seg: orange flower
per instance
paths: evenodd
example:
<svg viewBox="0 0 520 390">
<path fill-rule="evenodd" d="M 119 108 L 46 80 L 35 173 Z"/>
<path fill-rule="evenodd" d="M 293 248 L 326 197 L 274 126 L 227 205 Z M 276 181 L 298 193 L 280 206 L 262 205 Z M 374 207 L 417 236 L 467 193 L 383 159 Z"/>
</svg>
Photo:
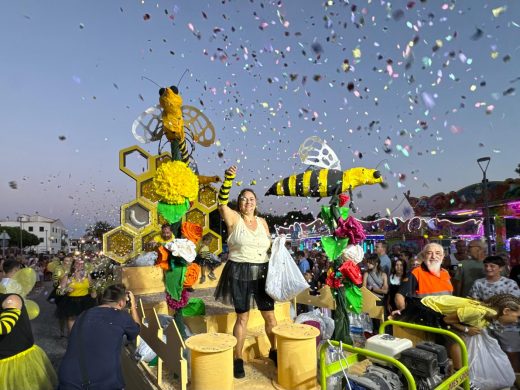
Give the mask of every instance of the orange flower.
<svg viewBox="0 0 520 390">
<path fill-rule="evenodd" d="M 203 230 L 201 226 L 197 224 L 187 221 L 183 223 L 182 224 L 181 229 L 181 233 L 185 238 L 190 240 L 191 241 L 195 244 L 197 244 L 200 240 L 201 239 Z"/>
<path fill-rule="evenodd" d="M 163 269 L 163 271 L 168 271 L 170 267 L 169 264 L 168 258 L 170 253 L 168 251 L 164 246 L 160 245 L 156 251 L 158 255 L 158 257 L 155 264 Z"/>
<path fill-rule="evenodd" d="M 195 263 L 192 263 L 187 266 L 183 287 L 186 288 L 192 287 L 195 284 L 199 277 L 201 269 L 199 265 Z"/>
</svg>

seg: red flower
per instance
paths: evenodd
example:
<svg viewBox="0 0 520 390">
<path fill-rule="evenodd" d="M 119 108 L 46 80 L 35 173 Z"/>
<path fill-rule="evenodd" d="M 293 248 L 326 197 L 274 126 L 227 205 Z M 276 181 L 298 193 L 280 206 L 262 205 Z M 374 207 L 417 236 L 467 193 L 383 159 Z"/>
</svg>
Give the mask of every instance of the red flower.
<svg viewBox="0 0 520 390">
<path fill-rule="evenodd" d="M 359 267 L 352 261 L 348 260 L 349 261 L 346 261 L 340 266 L 339 270 L 343 276 L 343 277 L 348 279 L 352 281 L 355 285 L 359 285 L 362 284 L 362 275 Z"/>
<path fill-rule="evenodd" d="M 336 289 L 342 286 L 342 282 L 341 279 L 335 277 L 334 274 L 335 274 L 333 270 L 329 270 L 325 283 L 331 288 Z"/>
</svg>

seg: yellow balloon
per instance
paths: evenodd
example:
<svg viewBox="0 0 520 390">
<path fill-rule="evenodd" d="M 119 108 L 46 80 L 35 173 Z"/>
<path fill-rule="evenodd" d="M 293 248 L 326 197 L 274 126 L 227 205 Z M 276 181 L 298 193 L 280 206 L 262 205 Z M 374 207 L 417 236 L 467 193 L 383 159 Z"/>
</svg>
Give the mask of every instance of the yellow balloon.
<svg viewBox="0 0 520 390">
<path fill-rule="evenodd" d="M 51 272 L 55 272 L 54 271 L 60 264 L 60 260 L 56 258 L 55 257 L 47 266 L 47 270 Z"/>
<path fill-rule="evenodd" d="M 32 320 L 36 318 L 39 315 L 40 311 L 39 305 L 34 301 L 27 299 L 25 301 L 25 305 L 28 313 L 29 319 Z"/>
</svg>

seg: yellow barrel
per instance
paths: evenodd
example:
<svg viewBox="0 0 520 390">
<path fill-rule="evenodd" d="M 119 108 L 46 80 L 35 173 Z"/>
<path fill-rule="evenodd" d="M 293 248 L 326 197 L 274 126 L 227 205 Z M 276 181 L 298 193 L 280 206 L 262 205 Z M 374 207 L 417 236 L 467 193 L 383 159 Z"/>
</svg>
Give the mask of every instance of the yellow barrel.
<svg viewBox="0 0 520 390">
<path fill-rule="evenodd" d="M 303 324 L 282 324 L 273 328 L 273 332 L 276 336 L 278 355 L 277 361 L 278 365 L 278 385 L 285 389 L 298 390 L 317 388 L 317 359 L 316 338 L 321 333 L 318 329 L 312 326 Z"/>
<path fill-rule="evenodd" d="M 191 351 L 191 390 L 201 390 L 216 389 L 229 390 L 233 389 L 233 348 L 237 342 L 236 338 L 232 335 L 221 333 L 203 333 L 191 337 L 186 340 L 186 345 Z"/>
</svg>

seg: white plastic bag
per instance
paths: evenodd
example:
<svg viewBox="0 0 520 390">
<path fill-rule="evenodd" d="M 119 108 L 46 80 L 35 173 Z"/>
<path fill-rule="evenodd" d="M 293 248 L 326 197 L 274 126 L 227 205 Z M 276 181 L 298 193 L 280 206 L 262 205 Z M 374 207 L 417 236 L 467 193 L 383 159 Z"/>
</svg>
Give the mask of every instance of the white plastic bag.
<svg viewBox="0 0 520 390">
<path fill-rule="evenodd" d="M 330 339 L 333 334 L 335 325 L 333 319 L 329 317 L 324 316 L 320 311 L 316 309 L 315 311 L 299 314 L 294 321 L 296 323 L 303 323 L 307 321 L 315 321 L 320 323 L 321 339 L 323 340 Z"/>
<path fill-rule="evenodd" d="M 135 358 L 140 361 L 149 362 L 153 360 L 157 355 L 156 354 L 146 342 L 142 339 L 141 338 L 139 345 L 136 350 L 135 353 Z"/>
<path fill-rule="evenodd" d="M 466 344 L 468 352 L 468 357 L 470 369 L 470 375 L 471 383 L 483 390 L 494 390 L 512 387 L 515 381 L 515 374 L 506 354 L 502 350 L 497 340 L 489 335 L 487 330 L 483 329 L 480 334 L 466 338 Z"/>
<path fill-rule="evenodd" d="M 269 263 L 269 267 L 266 282 L 266 293 L 276 301 L 284 302 L 292 299 L 309 287 L 309 286 L 292 257 L 285 246 L 285 236 L 275 238 L 272 247 L 272 251 Z"/>
</svg>

